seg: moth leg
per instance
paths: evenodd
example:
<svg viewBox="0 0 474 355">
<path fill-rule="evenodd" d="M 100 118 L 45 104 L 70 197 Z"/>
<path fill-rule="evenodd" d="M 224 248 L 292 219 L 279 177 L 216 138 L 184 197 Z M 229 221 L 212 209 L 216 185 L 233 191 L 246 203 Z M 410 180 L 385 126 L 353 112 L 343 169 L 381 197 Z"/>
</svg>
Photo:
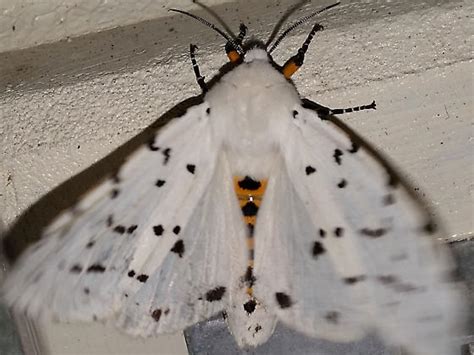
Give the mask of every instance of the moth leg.
<svg viewBox="0 0 474 355">
<path fill-rule="evenodd" d="M 289 79 L 303 64 L 306 52 L 316 32 L 323 30 L 324 28 L 321 24 L 316 23 L 308 35 L 302 46 L 298 50 L 297 54 L 292 57 L 283 65 L 282 72 L 285 78 Z"/>
<path fill-rule="evenodd" d="M 235 47 L 235 43 L 239 46 L 241 46 L 244 38 L 247 32 L 247 28 L 242 22 L 239 27 L 239 34 L 236 39 L 234 43 L 230 41 L 227 42 L 225 47 L 226 53 L 231 63 L 237 63 L 241 61 L 242 60 L 242 56 L 237 50 Z"/>
<path fill-rule="evenodd" d="M 334 109 L 323 106 L 318 107 L 317 110 L 318 113 L 324 115 L 336 115 L 360 111 L 372 109 L 375 110 L 376 108 L 376 104 L 374 99 L 371 104 L 367 105 L 356 106 L 348 108 L 338 108 Z"/>
<path fill-rule="evenodd" d="M 195 56 L 195 51 L 199 48 L 195 45 L 190 43 L 190 56 L 197 82 L 201 89 L 203 93 L 206 93 L 208 90 L 207 84 L 205 82 L 205 77 L 201 76 L 198 64 L 197 63 Z"/>
</svg>

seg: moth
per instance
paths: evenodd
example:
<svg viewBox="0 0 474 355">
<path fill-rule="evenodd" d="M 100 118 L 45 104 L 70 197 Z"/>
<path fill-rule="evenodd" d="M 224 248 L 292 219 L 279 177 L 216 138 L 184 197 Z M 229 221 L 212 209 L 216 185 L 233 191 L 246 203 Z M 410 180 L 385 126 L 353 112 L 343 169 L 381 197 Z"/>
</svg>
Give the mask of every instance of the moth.
<svg viewBox="0 0 474 355">
<path fill-rule="evenodd" d="M 333 114 L 374 109 L 376 103 L 345 109 L 330 109 L 300 97 L 290 77 L 303 65 L 310 42 L 322 26 L 316 23 L 297 53 L 281 66 L 274 62 L 270 54 L 289 32 L 334 4 L 303 18 L 283 32 L 273 44 L 255 40 L 244 42 L 247 28 L 242 24 L 238 36 L 228 34 L 201 18 L 179 10 L 173 10 L 195 18 L 225 37 L 230 69 L 210 86 L 201 75 L 195 57 L 196 46 L 191 45 L 191 58 L 198 84 L 203 90 L 202 103 L 189 108 L 184 115 L 173 120 L 131 156 L 116 173 L 87 194 L 71 209 L 64 211 L 43 233 L 44 237 L 18 260 L 2 288 L 3 300 L 14 310 L 32 317 L 65 321 L 108 321 L 132 335 L 145 337 L 181 331 L 192 324 L 223 312 L 239 347 L 256 346 L 270 339 L 278 320 L 310 336 L 336 341 L 353 340 L 375 329 L 387 342 L 403 345 L 414 354 L 452 354 L 448 338 L 461 323 L 462 293 L 447 275 L 453 268 L 447 251 L 435 239 L 437 225 L 424 203 L 412 193 L 407 184 L 381 154 Z"/>
</svg>

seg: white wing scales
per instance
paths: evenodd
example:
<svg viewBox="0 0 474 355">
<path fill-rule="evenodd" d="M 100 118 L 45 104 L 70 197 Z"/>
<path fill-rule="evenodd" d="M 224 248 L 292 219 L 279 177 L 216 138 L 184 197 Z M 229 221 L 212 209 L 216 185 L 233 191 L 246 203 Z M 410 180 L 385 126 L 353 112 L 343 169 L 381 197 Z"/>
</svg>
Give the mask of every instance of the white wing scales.
<svg viewBox="0 0 474 355">
<path fill-rule="evenodd" d="M 418 354 L 451 354 L 449 339 L 462 324 L 461 310 L 463 305 L 460 290 L 444 277 L 453 269 L 448 257 L 438 246 L 430 234 L 433 226 L 425 212 L 396 180 L 362 148 L 355 146 L 348 137 L 327 121 L 323 121 L 312 111 L 297 107 L 298 113 L 282 149 L 284 163 L 279 164 L 270 181 L 256 228 L 256 295 L 272 305 L 282 321 L 308 334 L 332 340 L 350 340 L 370 328 L 376 329 L 390 342 L 407 345 Z"/>
<path fill-rule="evenodd" d="M 130 157 L 116 176 L 100 185 L 73 208 L 65 213 L 45 231 L 46 237 L 23 255 L 3 286 L 4 298 L 10 306 L 35 318 L 41 317 L 63 321 L 107 319 L 119 314 L 118 324 L 131 333 L 145 336 L 157 332 L 171 332 L 211 316 L 226 306 L 237 278 L 235 268 L 242 265 L 239 275 L 245 271 L 245 234 L 236 201 L 230 190 L 231 179 L 226 162 L 220 159 L 217 167 L 219 142 L 212 141 L 205 103 L 190 109 L 187 114 L 171 123 L 160 132 L 156 139 Z"/>
</svg>

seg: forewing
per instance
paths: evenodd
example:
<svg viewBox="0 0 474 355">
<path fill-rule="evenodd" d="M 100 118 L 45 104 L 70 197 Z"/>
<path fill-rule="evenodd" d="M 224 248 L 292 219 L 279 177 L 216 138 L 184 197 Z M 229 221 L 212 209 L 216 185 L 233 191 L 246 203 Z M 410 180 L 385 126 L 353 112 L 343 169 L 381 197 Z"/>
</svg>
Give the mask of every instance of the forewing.
<svg viewBox="0 0 474 355">
<path fill-rule="evenodd" d="M 375 328 L 390 342 L 407 345 L 416 353 L 446 354 L 450 351 L 448 339 L 462 323 L 462 298 L 456 283 L 449 282 L 448 275 L 452 267 L 447 251 L 434 239 L 436 225 L 424 205 L 409 192 L 405 183 L 382 157 L 346 126 L 320 119 L 314 111 L 298 107 L 287 136 L 281 147 L 284 162 L 282 182 L 286 170 L 289 183 L 275 183 L 273 195 L 268 191 L 256 230 L 257 256 L 261 253 L 261 275 L 256 265 L 256 276 L 262 280 L 271 280 L 270 267 L 278 263 L 291 270 L 291 263 L 299 264 L 296 270 L 299 274 L 290 273 L 287 280 L 278 285 L 283 291 L 272 288 L 259 290 L 277 299 L 276 292 L 288 295 L 288 299 L 280 295 L 280 300 L 274 303 L 282 320 L 298 328 L 311 329 L 316 336 L 321 335 L 321 329 L 326 329 L 328 321 L 362 329 L 369 327 Z M 281 194 L 279 202 L 271 203 L 280 188 L 286 189 L 285 198 Z M 296 311 L 289 307 L 281 307 L 281 302 L 290 299 Z M 316 321 L 325 312 L 329 316 L 319 325 L 310 320 Z M 278 243 L 290 250 L 278 251 L 271 246 Z M 323 332 L 324 337 L 332 339 L 330 334 Z M 282 210 L 274 218 L 275 209 Z M 321 265 L 323 260 L 329 261 L 326 265 Z M 276 227 L 271 228 L 270 223 L 276 223 Z M 316 260 L 310 256 L 318 253 Z M 311 240 L 320 243 L 311 245 Z M 268 261 L 276 255 L 275 261 Z"/>
</svg>

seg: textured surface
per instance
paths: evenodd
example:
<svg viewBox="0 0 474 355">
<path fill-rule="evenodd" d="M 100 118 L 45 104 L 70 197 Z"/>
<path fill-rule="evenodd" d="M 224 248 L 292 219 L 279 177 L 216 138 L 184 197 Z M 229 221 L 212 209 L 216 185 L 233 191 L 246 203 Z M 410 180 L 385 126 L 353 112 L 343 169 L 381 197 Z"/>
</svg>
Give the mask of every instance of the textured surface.
<svg viewBox="0 0 474 355">
<path fill-rule="evenodd" d="M 446 222 L 450 236 L 466 236 L 473 232 L 472 207 L 472 58 L 468 16 L 473 10 L 472 3 L 459 1 L 398 1 L 353 2 L 341 5 L 320 19 L 326 29 L 316 37 L 308 53 L 305 65 L 293 79 L 302 94 L 331 107 L 357 105 L 377 100 L 378 111 L 345 116 L 346 121 L 382 149 L 414 180 Z M 85 168 L 128 140 L 181 100 L 199 93 L 188 58 L 189 42 L 199 45 L 198 59 L 203 73 L 210 78 L 225 61 L 222 39 L 198 23 L 166 13 L 164 17 L 99 33 L 96 26 L 73 34 L 92 33 L 86 36 L 23 50 L 0 53 L 0 86 L 7 89 L 0 94 L 0 210 L 7 225 L 36 200 L 61 182 Z M 282 0 L 280 7 L 274 7 L 274 2 L 252 2 L 215 5 L 214 10 L 235 29 L 240 20 L 245 21 L 253 35 L 266 38 L 275 21 L 290 3 Z M 51 344 L 66 344 L 72 349 L 80 349 L 86 339 L 107 344 L 109 351 L 122 347 L 121 336 L 108 333 L 101 328 L 55 326 L 49 334 Z M 307 28 L 301 28 L 294 36 L 286 39 L 275 53 L 275 60 L 284 61 L 303 40 Z M 45 22 L 41 36 L 28 44 L 8 48 L 21 48 L 58 39 L 47 37 L 57 29 L 46 24 L 54 22 Z M 1 44 L 15 41 L 11 23 L 6 24 L 1 16 Z M 299 12 L 300 16 L 322 5 L 316 1 Z M 28 37 L 39 31 L 37 27 L 31 27 Z M 102 28 L 131 23 L 120 21 Z"/>
</svg>

